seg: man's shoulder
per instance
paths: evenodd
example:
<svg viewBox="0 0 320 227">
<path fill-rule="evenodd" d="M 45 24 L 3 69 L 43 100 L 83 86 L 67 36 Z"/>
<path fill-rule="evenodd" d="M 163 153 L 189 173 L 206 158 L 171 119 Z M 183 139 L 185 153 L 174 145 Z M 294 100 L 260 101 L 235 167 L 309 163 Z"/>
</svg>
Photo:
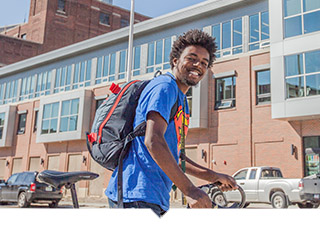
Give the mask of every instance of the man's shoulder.
<svg viewBox="0 0 320 227">
<path fill-rule="evenodd" d="M 150 85 L 152 87 L 170 87 L 176 89 L 177 87 L 176 81 L 174 76 L 171 74 L 167 73 L 156 77 L 151 80 Z"/>
</svg>

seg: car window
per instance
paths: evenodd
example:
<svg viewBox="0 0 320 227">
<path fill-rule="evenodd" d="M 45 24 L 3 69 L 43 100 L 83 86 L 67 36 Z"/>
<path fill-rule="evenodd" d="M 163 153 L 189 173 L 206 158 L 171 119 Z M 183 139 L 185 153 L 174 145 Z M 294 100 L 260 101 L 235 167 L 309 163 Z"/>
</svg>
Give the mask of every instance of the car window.
<svg viewBox="0 0 320 227">
<path fill-rule="evenodd" d="M 26 178 L 24 180 L 25 183 L 29 184 L 33 182 L 35 182 L 35 175 L 32 171 L 31 173 L 27 173 L 26 176 Z"/>
<path fill-rule="evenodd" d="M 16 174 L 12 175 L 8 180 L 7 183 L 11 185 L 15 182 L 18 175 Z"/>
<path fill-rule="evenodd" d="M 252 169 L 250 173 L 249 179 L 251 179 L 251 180 L 256 178 L 256 174 L 257 170 L 256 169 Z"/>
<path fill-rule="evenodd" d="M 237 180 L 245 180 L 246 179 L 247 171 L 249 170 L 243 170 L 241 171 L 234 176 L 234 179 Z"/>
<path fill-rule="evenodd" d="M 17 178 L 15 182 L 14 183 L 14 184 L 19 185 L 23 184 L 24 182 L 25 176 L 26 178 L 26 173 L 19 173 L 21 174 L 17 174 Z"/>
</svg>

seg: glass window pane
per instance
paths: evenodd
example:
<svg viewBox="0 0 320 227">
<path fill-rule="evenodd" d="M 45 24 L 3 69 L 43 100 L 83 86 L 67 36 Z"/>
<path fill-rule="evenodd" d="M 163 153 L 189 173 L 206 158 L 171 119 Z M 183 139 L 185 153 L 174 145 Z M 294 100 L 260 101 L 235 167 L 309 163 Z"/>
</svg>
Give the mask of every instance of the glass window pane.
<svg viewBox="0 0 320 227">
<path fill-rule="evenodd" d="M 79 112 L 79 99 L 73 99 L 71 103 L 71 113 L 70 113 L 71 115 L 76 114 L 80 113 Z"/>
<path fill-rule="evenodd" d="M 97 65 L 96 78 L 101 78 L 102 76 L 102 56 L 98 57 L 97 61 Z"/>
<path fill-rule="evenodd" d="M 154 43 L 149 43 L 148 46 L 148 59 L 147 66 L 155 65 L 154 64 Z"/>
<path fill-rule="evenodd" d="M 163 40 L 160 40 L 156 42 L 156 59 L 155 64 L 160 64 L 162 63 L 162 59 L 163 45 Z"/>
<path fill-rule="evenodd" d="M 320 72 L 320 51 L 315 51 L 311 52 L 305 53 L 305 63 L 306 73 Z"/>
<path fill-rule="evenodd" d="M 61 71 L 61 74 L 60 87 L 65 85 L 66 73 L 66 67 L 63 67 Z"/>
<path fill-rule="evenodd" d="M 285 38 L 291 37 L 294 36 L 301 35 L 302 33 L 302 29 L 301 16 L 296 16 L 298 17 L 288 18 L 290 19 L 285 19 L 284 23 L 285 31 Z"/>
<path fill-rule="evenodd" d="M 222 49 L 229 48 L 231 47 L 231 22 L 226 22 L 228 23 L 223 23 L 222 26 Z"/>
<path fill-rule="evenodd" d="M 217 46 L 217 50 L 220 50 L 221 48 L 220 32 L 220 23 L 219 25 L 213 26 L 212 29 L 212 36 L 215 37 L 215 41 Z"/>
<path fill-rule="evenodd" d="M 264 71 L 257 72 L 257 86 L 258 84 L 257 93 L 258 95 L 262 94 L 266 94 L 270 93 L 270 71 L 268 70 Z"/>
<path fill-rule="evenodd" d="M 83 82 L 84 81 L 85 69 L 85 63 L 86 63 L 84 60 L 82 63 L 81 61 L 80 71 L 80 75 L 79 82 Z"/>
<path fill-rule="evenodd" d="M 61 72 L 61 68 L 60 68 L 58 69 L 57 69 L 56 73 L 55 84 L 55 88 L 59 87 L 60 81 Z"/>
<path fill-rule="evenodd" d="M 125 72 L 126 66 L 126 52 L 125 50 L 120 52 L 120 56 L 119 71 L 120 73 Z"/>
<path fill-rule="evenodd" d="M 166 38 L 164 42 L 164 62 L 169 62 L 170 60 L 171 44 L 171 38 Z"/>
<path fill-rule="evenodd" d="M 306 95 L 309 96 L 316 95 L 320 95 L 320 74 L 315 74 L 317 75 L 311 75 L 306 77 Z"/>
<path fill-rule="evenodd" d="M 304 33 L 308 33 L 318 31 L 320 30 L 320 11 L 315 11 L 317 12 L 309 13 L 304 15 Z"/>
<path fill-rule="evenodd" d="M 320 7 L 320 1 L 318 0 L 303 0 L 304 13 L 305 12 L 312 10 L 319 9 Z"/>
<path fill-rule="evenodd" d="M 269 39 L 269 14 L 268 12 L 265 12 L 261 13 L 261 40 Z"/>
<path fill-rule="evenodd" d="M 64 132 L 68 131 L 68 121 L 69 117 L 62 117 L 60 120 L 60 132 Z"/>
<path fill-rule="evenodd" d="M 65 101 L 63 101 L 62 104 L 61 116 L 65 116 L 70 114 L 70 105 L 71 101 L 69 100 Z"/>
<path fill-rule="evenodd" d="M 80 67 L 80 63 L 77 63 L 75 66 L 75 71 L 73 83 L 78 83 L 79 81 Z"/>
<path fill-rule="evenodd" d="M 51 114 L 51 118 L 59 116 L 58 115 L 59 107 L 59 103 L 57 102 L 55 103 L 53 103 L 52 106 Z"/>
<path fill-rule="evenodd" d="M 134 62 L 133 69 L 139 69 L 140 67 L 140 62 L 141 50 L 141 46 L 138 46 L 134 48 Z"/>
<path fill-rule="evenodd" d="M 240 20 L 234 20 L 233 23 L 233 46 L 242 45 L 242 19 L 238 19 Z"/>
<path fill-rule="evenodd" d="M 42 75 L 43 75 L 41 72 L 39 75 L 38 73 L 37 80 L 36 92 L 39 92 L 41 88 L 42 80 Z"/>
<path fill-rule="evenodd" d="M 50 124 L 50 129 L 49 133 L 56 133 L 57 131 L 57 119 L 51 119 Z"/>
<path fill-rule="evenodd" d="M 103 77 L 107 76 L 108 75 L 109 65 L 109 55 L 105 56 L 104 58 L 103 73 Z"/>
<path fill-rule="evenodd" d="M 291 78 L 286 80 L 287 98 L 291 98 L 302 97 L 304 96 L 304 78 L 302 77 L 298 77 L 296 78 Z"/>
<path fill-rule="evenodd" d="M 287 76 L 300 75 L 304 73 L 303 70 L 303 56 L 304 55 L 301 54 L 297 55 L 285 56 L 285 76 Z"/>
<path fill-rule="evenodd" d="M 115 67 L 116 59 L 116 55 L 114 52 L 112 55 L 111 53 L 110 64 L 110 70 L 109 75 L 111 75 L 115 74 Z"/>
<path fill-rule="evenodd" d="M 78 117 L 76 116 L 71 116 L 69 119 L 69 131 L 73 131 L 77 130 L 77 121 Z"/>
<path fill-rule="evenodd" d="M 46 89 L 50 89 L 51 87 L 51 76 L 52 72 L 50 72 L 52 71 L 48 72 L 46 83 Z"/>
<path fill-rule="evenodd" d="M 43 119 L 47 119 L 50 118 L 51 108 L 51 104 L 46 104 L 45 106 L 44 104 Z"/>
<path fill-rule="evenodd" d="M 92 61 L 90 60 L 87 61 L 86 74 L 86 79 L 85 77 L 86 81 L 91 80 L 91 67 L 92 63 L 91 65 Z"/>
<path fill-rule="evenodd" d="M 255 15 L 250 16 L 249 19 L 250 34 L 249 34 L 250 36 L 249 41 L 250 43 L 253 42 L 259 41 L 259 14 L 255 14 Z"/>
<path fill-rule="evenodd" d="M 301 0 L 284 0 L 284 9 L 285 17 L 293 15 L 300 13 L 301 13 Z"/>
<path fill-rule="evenodd" d="M 4 126 L 5 114 L 6 113 L 0 113 L 0 126 Z"/>
<path fill-rule="evenodd" d="M 43 119 L 42 124 L 41 134 L 47 134 L 49 131 L 49 120 L 44 120 Z"/>
<path fill-rule="evenodd" d="M 70 64 L 67 68 L 66 81 L 66 85 L 70 85 L 71 81 L 71 75 L 72 67 Z"/>
</svg>

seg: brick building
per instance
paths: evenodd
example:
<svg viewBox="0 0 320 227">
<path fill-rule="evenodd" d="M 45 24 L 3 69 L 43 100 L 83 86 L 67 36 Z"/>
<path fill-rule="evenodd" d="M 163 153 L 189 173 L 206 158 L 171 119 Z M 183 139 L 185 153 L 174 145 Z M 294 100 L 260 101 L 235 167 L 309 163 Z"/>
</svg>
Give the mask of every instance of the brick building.
<svg viewBox="0 0 320 227">
<path fill-rule="evenodd" d="M 191 111 L 190 124 L 187 140 L 187 155 L 193 160 L 214 170 L 232 174 L 237 170 L 244 167 L 261 165 L 280 167 L 285 177 L 303 177 L 319 171 L 320 127 L 320 67 L 320 45 L 315 41 L 320 39 L 320 26 L 313 22 L 319 19 L 320 6 L 306 0 L 291 1 L 259 0 L 226 0 L 224 1 L 208 1 L 156 18 L 145 21 L 135 25 L 134 33 L 132 78 L 143 79 L 152 77 L 155 70 L 169 71 L 169 53 L 172 44 L 179 34 L 193 28 L 202 29 L 215 37 L 218 47 L 217 58 L 209 74 L 197 85 L 188 91 L 188 100 Z M 0 160 L 0 178 L 7 178 L 16 171 L 50 169 L 63 171 L 86 170 L 96 172 L 101 175 L 97 180 L 79 184 L 80 196 L 101 196 L 107 185 L 111 172 L 99 167 L 90 157 L 85 145 L 85 132 L 89 130 L 97 107 L 109 94 L 109 86 L 113 83 L 125 83 L 128 28 L 124 28 L 10 65 L 0 68 L 0 115 L 1 119 Z"/>
<path fill-rule="evenodd" d="M 8 29 L 2 28 L 2 32 L 0 32 L 0 67 L 66 46 L 118 29 L 125 27 L 129 25 L 130 12 L 117 6 L 112 5 L 112 1 L 90 0 L 78 0 L 74 1 L 66 0 L 30 0 L 29 20 L 28 23 L 18 25 Z M 148 17 L 135 13 L 135 23 L 149 19 Z"/>
</svg>

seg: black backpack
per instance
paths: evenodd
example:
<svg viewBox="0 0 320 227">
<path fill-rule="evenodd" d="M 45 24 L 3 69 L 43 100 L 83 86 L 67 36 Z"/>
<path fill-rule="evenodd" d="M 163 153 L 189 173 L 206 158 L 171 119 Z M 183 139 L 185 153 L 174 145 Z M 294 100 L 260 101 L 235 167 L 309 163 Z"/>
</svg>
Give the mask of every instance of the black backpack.
<svg viewBox="0 0 320 227">
<path fill-rule="evenodd" d="M 113 92 L 99 107 L 96 112 L 90 135 L 87 131 L 87 147 L 93 159 L 103 167 L 113 171 L 118 165 L 118 180 L 117 184 L 118 188 L 118 207 L 123 208 L 122 174 L 123 170 L 123 160 L 129 149 L 132 141 L 136 136 L 145 136 L 146 122 L 143 122 L 133 129 L 133 122 L 135 117 L 136 109 L 141 93 L 146 86 L 151 80 L 145 80 L 143 81 L 135 80 L 124 84 L 120 87 L 114 84 L 109 88 Z M 170 117 L 170 122 L 173 120 L 178 108 L 178 98 L 171 110 Z M 156 71 L 154 78 L 160 72 L 160 75 L 164 75 L 169 76 L 173 79 L 171 75 L 165 74 L 161 74 L 161 71 Z M 90 143 L 93 145 L 91 149 Z"/>
</svg>

